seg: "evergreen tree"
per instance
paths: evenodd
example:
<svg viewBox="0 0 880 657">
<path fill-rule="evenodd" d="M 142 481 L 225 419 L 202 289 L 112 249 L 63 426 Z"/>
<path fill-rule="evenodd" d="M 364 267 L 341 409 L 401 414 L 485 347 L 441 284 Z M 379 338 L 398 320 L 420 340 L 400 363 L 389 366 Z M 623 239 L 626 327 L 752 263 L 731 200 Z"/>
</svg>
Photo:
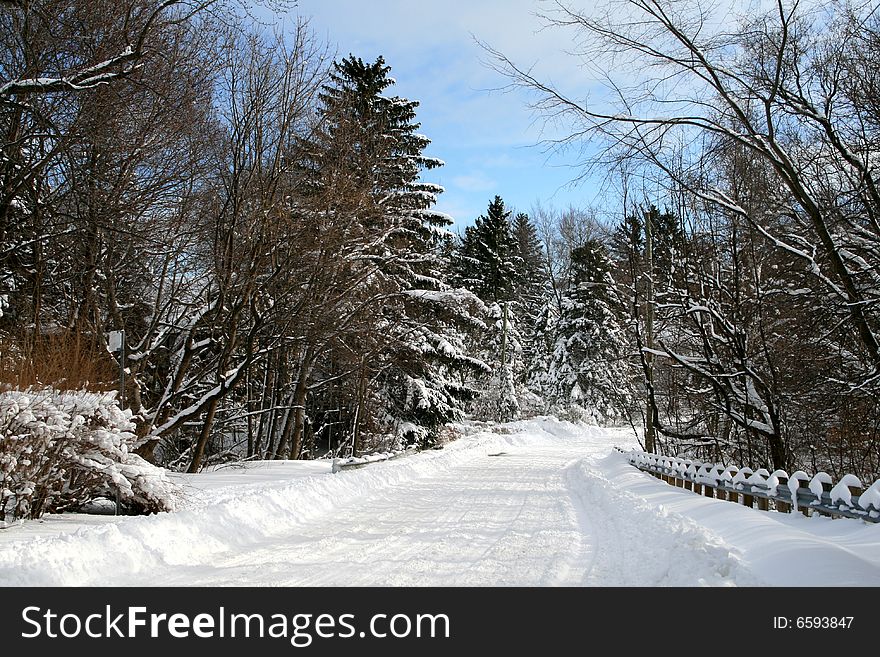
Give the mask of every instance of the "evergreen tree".
<svg viewBox="0 0 880 657">
<path fill-rule="evenodd" d="M 491 376 L 481 378 L 478 385 L 484 392 L 473 408 L 475 416 L 488 420 L 508 421 L 520 415 L 519 397 L 527 370 L 524 359 L 528 357 L 526 346 L 534 333 L 533 327 L 541 294 L 542 271 L 541 246 L 535 229 L 525 214 L 520 214 L 511 222 L 512 211 L 506 208 L 500 196 L 495 196 L 486 213 L 478 218 L 473 226 L 467 228 L 453 259 L 455 280 L 472 291 L 489 306 L 485 319 L 488 329 L 476 335 L 474 349 L 492 369 Z"/>
<path fill-rule="evenodd" d="M 530 345 L 530 353 L 526 356 L 524 369 L 522 376 L 526 388 L 542 400 L 539 404 L 541 413 L 545 410 L 543 398 L 547 393 L 547 375 L 550 361 L 555 351 L 557 330 L 559 322 L 558 304 L 554 298 L 547 296 L 543 301 L 538 314 L 535 319 Z"/>
<path fill-rule="evenodd" d="M 651 220 L 653 273 L 655 285 L 661 293 L 663 289 L 671 285 L 676 272 L 676 263 L 682 248 L 684 237 L 679 218 L 667 209 L 661 212 L 656 206 L 652 205 L 637 213 L 627 215 L 616 228 L 611 237 L 611 251 L 615 260 L 626 264 L 627 269 L 633 268 L 636 278 L 645 269 L 644 256 L 646 221 Z M 620 279 L 628 280 L 625 276 Z"/>
<path fill-rule="evenodd" d="M 563 406 L 579 406 L 599 421 L 621 417 L 628 402 L 628 374 L 624 359 L 624 339 L 617 319 L 618 301 L 610 274 L 611 263 L 604 245 L 598 239 L 593 239 L 572 251 L 572 278 L 568 289 L 562 300 L 562 314 L 558 321 L 556 341 L 543 386 L 549 402 Z"/>
<path fill-rule="evenodd" d="M 448 226 L 452 222 L 446 215 L 430 210 L 442 188 L 419 180 L 420 171 L 442 166 L 441 160 L 423 155 L 431 140 L 417 132 L 420 126 L 415 120 L 418 102 L 383 94 L 395 81 L 389 76 L 390 68 L 381 56 L 371 65 L 351 55 L 334 65 L 329 75 L 330 83 L 324 86 L 320 95 L 322 121 L 316 137 L 303 145 L 304 181 L 314 196 L 323 195 L 324 209 L 347 210 L 365 228 L 398 228 L 384 241 L 394 243 L 403 237 L 433 243 L 430 229 Z"/>
<path fill-rule="evenodd" d="M 394 82 L 382 57 L 369 65 L 353 55 L 335 64 L 320 98 L 324 121 L 316 139 L 308 145 L 304 168 L 318 224 L 343 229 L 342 252 L 352 264 L 348 279 L 338 282 L 352 289 L 351 312 L 362 318 L 332 344 L 337 369 L 350 371 L 349 399 L 353 450 L 357 452 L 367 434 L 395 432 L 405 442 L 431 445 L 441 424 L 461 417 L 461 403 L 475 394 L 457 381 L 455 374 L 461 368 L 486 368 L 482 363 L 465 355 L 461 327 L 473 321 L 471 314 L 480 302 L 463 291 L 455 292 L 445 283 L 440 258 L 450 218 L 431 209 L 442 187 L 420 181 L 420 171 L 442 165 L 441 161 L 423 154 L 430 140 L 417 132 L 420 126 L 415 119 L 418 102 L 384 94 Z"/>
<path fill-rule="evenodd" d="M 490 203 L 486 214 L 477 218 L 474 225 L 466 228 L 456 259 L 456 276 L 459 283 L 472 291 L 486 303 L 510 301 L 514 299 L 523 268 L 523 264 L 510 220 L 511 211 L 507 210 L 500 196 L 495 196 L 494 200 Z"/>
<path fill-rule="evenodd" d="M 491 376 L 483 376 L 482 394 L 473 409 L 473 415 L 478 419 L 506 422 L 517 418 L 520 414 L 520 403 L 518 397 L 517 380 L 524 369 L 523 358 L 523 341 L 520 333 L 514 303 L 491 304 L 486 314 L 486 329 L 481 335 L 482 359 L 492 365 Z"/>
<path fill-rule="evenodd" d="M 519 381 L 527 385 L 541 365 L 543 359 L 548 350 L 544 344 L 548 326 L 547 304 L 549 293 L 549 284 L 543 245 L 537 234 L 537 230 L 527 214 L 518 212 L 514 218 L 512 231 L 521 268 L 518 273 L 515 295 L 517 306 L 517 313 L 522 341 L 523 360 L 524 366 L 518 372 Z"/>
<path fill-rule="evenodd" d="M 539 306 L 545 295 L 547 274 L 542 242 L 538 236 L 537 229 L 526 213 L 517 213 L 514 218 L 512 231 L 520 267 L 517 278 L 517 299 L 523 307 L 535 308 Z"/>
</svg>

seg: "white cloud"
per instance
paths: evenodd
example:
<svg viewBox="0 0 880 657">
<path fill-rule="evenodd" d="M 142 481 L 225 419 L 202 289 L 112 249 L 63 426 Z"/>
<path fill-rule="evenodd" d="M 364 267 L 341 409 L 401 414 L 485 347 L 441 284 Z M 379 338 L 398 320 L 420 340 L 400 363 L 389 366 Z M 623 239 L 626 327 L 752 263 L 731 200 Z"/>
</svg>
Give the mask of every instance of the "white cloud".
<svg viewBox="0 0 880 657">
<path fill-rule="evenodd" d="M 454 218 L 454 224 L 449 228 L 454 232 L 462 232 L 465 226 L 471 225 L 480 214 L 485 212 L 485 207 L 472 202 L 471 199 L 453 196 L 448 198 L 443 194 L 435 209 L 448 214 Z"/>
<path fill-rule="evenodd" d="M 537 74 L 566 81 L 578 87 L 589 83 L 575 59 L 564 53 L 565 33 L 557 29 L 541 30 L 543 22 L 535 13 L 549 6 L 547 2 L 532 0 L 449 0 L 444 3 L 414 2 L 410 0 L 332 0 L 301 0 L 296 11 L 313 18 L 313 26 L 320 34 L 327 33 L 342 55 L 352 52 L 367 59 L 383 54 L 393 68 L 392 75 L 399 80 L 397 93 L 423 102 L 437 118 L 483 144 L 495 143 L 508 145 L 532 143 L 539 138 L 539 125 L 533 125 L 523 94 L 489 93 L 507 84 L 508 80 L 484 64 L 488 55 L 474 40 L 485 42 L 525 66 L 534 66 Z"/>
<path fill-rule="evenodd" d="M 473 172 L 468 174 L 455 176 L 450 179 L 450 188 L 458 188 L 467 191 L 475 192 L 486 191 L 497 189 L 498 183 L 494 180 L 489 178 L 482 172 Z"/>
<path fill-rule="evenodd" d="M 528 108 L 528 98 L 523 92 L 501 93 L 508 80 L 482 62 L 489 56 L 474 40 L 484 41 L 525 67 L 533 66 L 539 78 L 560 81 L 584 96 L 593 83 L 574 58 L 565 53 L 569 31 L 557 29 L 542 30 L 542 21 L 535 14 L 553 3 L 531 0 L 448 0 L 443 3 L 405 0 L 300 0 L 295 11 L 301 16 L 312 16 L 312 27 L 318 35 L 325 35 L 341 57 L 351 53 L 368 60 L 383 54 L 397 83 L 392 92 L 422 102 L 417 114 L 424 133 L 434 141 L 427 152 L 448 162 L 446 168 L 425 174 L 425 179 L 445 185 L 448 191 L 440 197 L 438 208 L 456 217 L 458 224 L 469 223 L 483 211 L 494 192 L 525 208 L 533 199 L 566 196 L 559 188 L 576 176 L 577 171 L 549 167 L 572 159 L 568 156 L 542 156 L 539 149 L 530 148 L 542 139 L 559 135 L 552 130 L 542 135 L 543 122 L 533 116 Z"/>
</svg>

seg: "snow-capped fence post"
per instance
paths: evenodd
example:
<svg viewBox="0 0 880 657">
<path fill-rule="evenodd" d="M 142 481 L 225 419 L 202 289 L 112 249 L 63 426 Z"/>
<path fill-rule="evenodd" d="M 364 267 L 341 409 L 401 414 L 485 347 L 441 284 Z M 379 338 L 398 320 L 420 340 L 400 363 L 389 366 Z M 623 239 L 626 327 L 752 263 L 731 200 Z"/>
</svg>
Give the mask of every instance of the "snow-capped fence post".
<svg viewBox="0 0 880 657">
<path fill-rule="evenodd" d="M 863 490 L 860 484 L 855 485 L 847 485 L 850 492 L 851 496 L 860 496 Z"/>
<path fill-rule="evenodd" d="M 677 487 L 684 487 L 686 482 L 684 478 L 684 474 L 686 466 L 686 462 L 676 459 L 675 471 L 674 480 L 674 485 Z"/>
<path fill-rule="evenodd" d="M 675 486 L 676 484 L 677 471 L 676 470 L 676 460 L 671 458 L 666 460 L 667 476 L 667 481 L 670 485 Z"/>
<path fill-rule="evenodd" d="M 771 475 L 765 468 L 759 468 L 749 477 L 749 483 L 753 485 L 754 488 L 768 489 L 767 481 Z M 769 496 L 760 495 L 755 497 L 758 509 L 764 511 L 769 511 Z"/>
<path fill-rule="evenodd" d="M 738 502 L 739 495 L 735 488 L 733 483 L 734 477 L 738 472 L 738 468 L 735 466 L 727 466 L 720 474 L 719 484 L 723 487 L 719 489 L 719 499 L 724 499 L 736 503 Z"/>
<path fill-rule="evenodd" d="M 747 490 L 750 490 L 749 482 L 749 478 L 752 474 L 752 470 L 748 467 L 744 467 L 739 469 L 732 479 L 732 483 L 734 488 L 742 491 L 741 498 L 741 503 L 745 506 L 752 507 L 754 499 L 752 496 L 747 494 Z"/>
<path fill-rule="evenodd" d="M 831 490 L 829 494 L 830 501 L 832 505 L 853 505 L 852 497 L 854 493 L 857 495 L 861 493 L 861 481 L 853 475 L 847 473 Z"/>
<path fill-rule="evenodd" d="M 786 513 L 790 511 L 790 504 L 782 497 L 786 494 L 779 490 L 787 491 L 788 475 L 786 471 L 777 468 L 768 478 L 766 482 L 769 496 L 773 498 L 775 511 Z"/>
<path fill-rule="evenodd" d="M 811 497 L 811 492 L 809 489 L 810 476 L 802 470 L 798 470 L 791 475 L 789 479 L 788 486 L 791 495 L 792 503 L 794 509 L 800 509 L 804 516 L 809 517 L 810 508 L 807 504 L 801 506 L 798 502 L 799 493 L 803 490 L 807 493 L 801 497 Z"/>
<path fill-rule="evenodd" d="M 818 472 L 811 480 L 809 484 L 810 489 L 817 500 L 811 503 L 813 510 L 821 515 L 829 517 L 835 517 L 821 506 L 822 501 L 826 498 L 830 498 L 830 492 L 833 486 L 833 480 L 826 472 Z"/>
<path fill-rule="evenodd" d="M 880 480 L 877 480 L 870 486 L 859 494 L 858 501 L 858 506 L 864 511 L 870 513 L 872 508 L 875 514 L 880 514 Z"/>
<path fill-rule="evenodd" d="M 702 492 L 705 497 L 714 497 L 714 490 L 711 484 L 711 480 L 712 464 L 704 464 L 699 474 L 701 483 L 703 490 Z"/>
</svg>

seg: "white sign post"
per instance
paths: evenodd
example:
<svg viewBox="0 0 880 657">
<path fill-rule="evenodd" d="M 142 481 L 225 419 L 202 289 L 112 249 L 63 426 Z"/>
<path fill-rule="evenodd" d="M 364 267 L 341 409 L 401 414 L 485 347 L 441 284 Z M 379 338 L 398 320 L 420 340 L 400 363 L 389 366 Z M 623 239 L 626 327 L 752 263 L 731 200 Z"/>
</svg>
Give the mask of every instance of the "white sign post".
<svg viewBox="0 0 880 657">
<path fill-rule="evenodd" d="M 120 380 L 120 406 L 124 408 L 125 402 L 125 346 L 125 330 L 111 331 L 108 335 L 108 347 L 111 353 L 119 352 Z"/>
</svg>

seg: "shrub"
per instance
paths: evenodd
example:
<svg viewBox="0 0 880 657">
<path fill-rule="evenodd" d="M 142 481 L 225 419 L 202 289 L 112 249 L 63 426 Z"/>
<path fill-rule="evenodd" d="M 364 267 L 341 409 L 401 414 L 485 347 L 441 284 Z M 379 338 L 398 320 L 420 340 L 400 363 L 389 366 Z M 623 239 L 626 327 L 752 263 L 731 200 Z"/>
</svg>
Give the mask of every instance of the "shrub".
<svg viewBox="0 0 880 657">
<path fill-rule="evenodd" d="M 0 382 L 18 389 L 48 387 L 66 390 L 88 390 L 97 392 L 113 390 L 118 387 L 118 370 L 108 353 L 91 337 L 72 332 L 61 331 L 56 333 L 48 333 L 35 337 L 29 334 L 16 336 L 0 336 Z"/>
<path fill-rule="evenodd" d="M 176 488 L 166 477 L 165 471 L 150 464 L 131 452 L 136 440 L 130 411 L 120 409 L 113 392 L 59 391 L 51 388 L 0 391 L 0 520 L 39 517 L 45 513 L 74 509 L 97 497 L 115 496 L 132 511 L 144 513 L 172 510 L 175 506 Z"/>
</svg>

